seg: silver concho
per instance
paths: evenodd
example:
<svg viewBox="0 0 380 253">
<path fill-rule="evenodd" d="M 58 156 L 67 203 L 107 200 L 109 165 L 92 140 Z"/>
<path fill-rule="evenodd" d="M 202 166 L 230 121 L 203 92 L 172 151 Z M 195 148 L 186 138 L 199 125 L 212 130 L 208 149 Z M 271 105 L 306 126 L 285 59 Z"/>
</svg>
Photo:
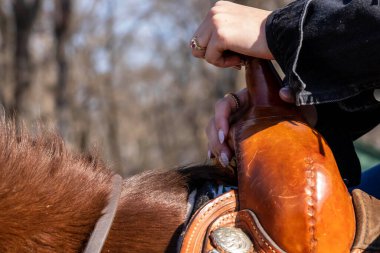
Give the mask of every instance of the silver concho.
<svg viewBox="0 0 380 253">
<path fill-rule="evenodd" d="M 240 228 L 228 227 L 221 227 L 212 232 L 211 238 L 216 247 L 218 251 L 228 253 L 248 253 L 254 247 L 250 239 Z"/>
</svg>

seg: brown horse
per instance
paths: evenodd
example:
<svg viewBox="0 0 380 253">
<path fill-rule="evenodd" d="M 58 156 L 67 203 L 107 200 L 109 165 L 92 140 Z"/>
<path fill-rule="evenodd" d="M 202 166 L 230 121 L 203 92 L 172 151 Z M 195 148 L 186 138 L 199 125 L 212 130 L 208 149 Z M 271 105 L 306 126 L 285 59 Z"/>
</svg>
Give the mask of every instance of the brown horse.
<svg viewBox="0 0 380 253">
<path fill-rule="evenodd" d="M 105 166 L 97 156 L 71 153 L 66 149 L 62 140 L 52 132 L 41 131 L 33 136 L 24 131 L 17 134 L 13 125 L 2 121 L 0 125 L 0 252 L 82 252 L 95 225 L 108 201 L 107 198 L 111 190 L 111 179 L 114 173 Z M 233 183 L 233 176 L 217 167 L 203 165 L 164 171 L 149 171 L 124 180 L 117 213 L 102 252 L 175 252 L 178 238 L 182 230 L 187 211 L 187 201 L 190 190 L 201 185 L 206 181 L 211 180 Z"/>
</svg>

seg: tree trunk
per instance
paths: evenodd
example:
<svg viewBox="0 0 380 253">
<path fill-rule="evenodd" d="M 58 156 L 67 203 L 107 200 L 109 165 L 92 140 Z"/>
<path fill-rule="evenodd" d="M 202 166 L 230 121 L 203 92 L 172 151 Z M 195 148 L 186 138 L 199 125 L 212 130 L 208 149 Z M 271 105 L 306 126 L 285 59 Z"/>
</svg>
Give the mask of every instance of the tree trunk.
<svg viewBox="0 0 380 253">
<path fill-rule="evenodd" d="M 114 17 L 116 8 L 116 3 L 109 2 L 107 6 L 108 10 L 108 19 L 106 24 L 108 33 L 107 36 L 106 46 L 105 48 L 108 54 L 109 62 L 109 70 L 106 76 L 106 81 L 103 88 L 103 94 L 107 105 L 106 107 L 105 114 L 107 129 L 107 139 L 110 153 L 110 157 L 114 165 L 114 170 L 122 173 L 122 168 L 123 164 L 121 154 L 120 145 L 118 137 L 119 137 L 118 107 L 115 94 L 115 82 L 114 78 L 117 58 L 117 53 L 115 49 L 114 21 Z"/>
<path fill-rule="evenodd" d="M 8 75 L 9 77 L 9 65 L 8 48 L 10 43 L 9 42 L 10 33 L 9 24 L 9 17 L 4 11 L 1 5 L 0 8 L 0 61 L 0 73 L 1 87 L 2 85 L 3 89 L 0 89 L 0 102 L 3 107 L 7 110 L 9 109 L 9 104 L 8 106 L 6 99 L 5 101 L 4 88 L 7 86 L 9 80 Z"/>
<path fill-rule="evenodd" d="M 55 5 L 54 21 L 55 28 L 54 32 L 56 44 L 56 50 L 55 54 L 56 60 L 57 77 L 56 90 L 56 96 L 55 103 L 56 107 L 58 128 L 60 132 L 63 137 L 67 137 L 68 131 L 69 113 L 67 103 L 66 94 L 68 75 L 68 65 L 66 56 L 65 51 L 65 45 L 69 36 L 69 32 L 72 9 L 72 0 L 56 0 Z"/>
<path fill-rule="evenodd" d="M 13 3 L 13 7 L 15 22 L 15 38 L 14 61 L 14 69 L 15 87 L 13 95 L 13 105 L 11 109 L 15 114 L 16 119 L 18 118 L 18 114 L 23 113 L 24 109 L 22 105 L 25 98 L 25 93 L 30 87 L 32 76 L 32 67 L 29 50 L 29 43 L 31 31 L 41 5 L 41 0 L 15 0 Z"/>
</svg>

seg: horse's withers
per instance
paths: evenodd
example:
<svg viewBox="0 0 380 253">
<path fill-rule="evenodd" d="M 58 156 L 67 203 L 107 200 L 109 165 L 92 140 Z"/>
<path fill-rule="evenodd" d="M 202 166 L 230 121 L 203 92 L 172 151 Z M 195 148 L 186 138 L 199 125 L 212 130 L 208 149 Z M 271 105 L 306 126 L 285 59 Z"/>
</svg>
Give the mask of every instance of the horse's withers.
<svg viewBox="0 0 380 253">
<path fill-rule="evenodd" d="M 278 96 L 279 84 L 280 79 L 275 75 L 270 62 L 257 59 L 251 59 L 247 62 L 246 71 L 247 83 L 252 103 L 251 110 L 235 129 L 235 145 L 238 158 L 239 200 L 240 210 L 247 209 L 252 210 L 257 216 L 262 226 L 277 245 L 287 252 L 349 252 L 352 244 L 355 232 L 355 219 L 353 207 L 350 196 L 342 180 L 332 153 L 322 136 L 304 122 L 294 106 L 284 103 Z"/>
</svg>

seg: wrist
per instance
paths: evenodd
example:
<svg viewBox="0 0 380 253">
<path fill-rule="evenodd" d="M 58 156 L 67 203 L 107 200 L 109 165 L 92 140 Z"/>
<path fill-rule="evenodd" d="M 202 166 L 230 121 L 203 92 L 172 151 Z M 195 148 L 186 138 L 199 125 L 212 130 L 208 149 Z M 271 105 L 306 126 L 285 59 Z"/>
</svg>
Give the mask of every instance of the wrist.
<svg viewBox="0 0 380 253">
<path fill-rule="evenodd" d="M 254 57 L 266 59 L 273 59 L 273 55 L 269 49 L 266 33 L 266 23 L 268 18 L 272 12 L 265 10 L 252 7 L 248 7 L 250 8 L 250 14 L 249 16 L 250 22 L 246 24 L 249 25 L 248 30 L 252 31 L 253 38 L 251 38 L 253 43 L 249 49 L 251 51 L 246 54 Z"/>
<path fill-rule="evenodd" d="M 267 40 L 266 31 L 266 24 L 268 17 L 272 12 L 270 11 L 266 11 L 264 12 L 263 13 L 263 19 L 260 26 L 260 31 L 258 40 L 262 41 L 261 42 L 260 44 L 262 48 L 261 51 L 264 54 L 260 58 L 273 60 L 274 58 L 274 57 L 269 48 Z"/>
</svg>

